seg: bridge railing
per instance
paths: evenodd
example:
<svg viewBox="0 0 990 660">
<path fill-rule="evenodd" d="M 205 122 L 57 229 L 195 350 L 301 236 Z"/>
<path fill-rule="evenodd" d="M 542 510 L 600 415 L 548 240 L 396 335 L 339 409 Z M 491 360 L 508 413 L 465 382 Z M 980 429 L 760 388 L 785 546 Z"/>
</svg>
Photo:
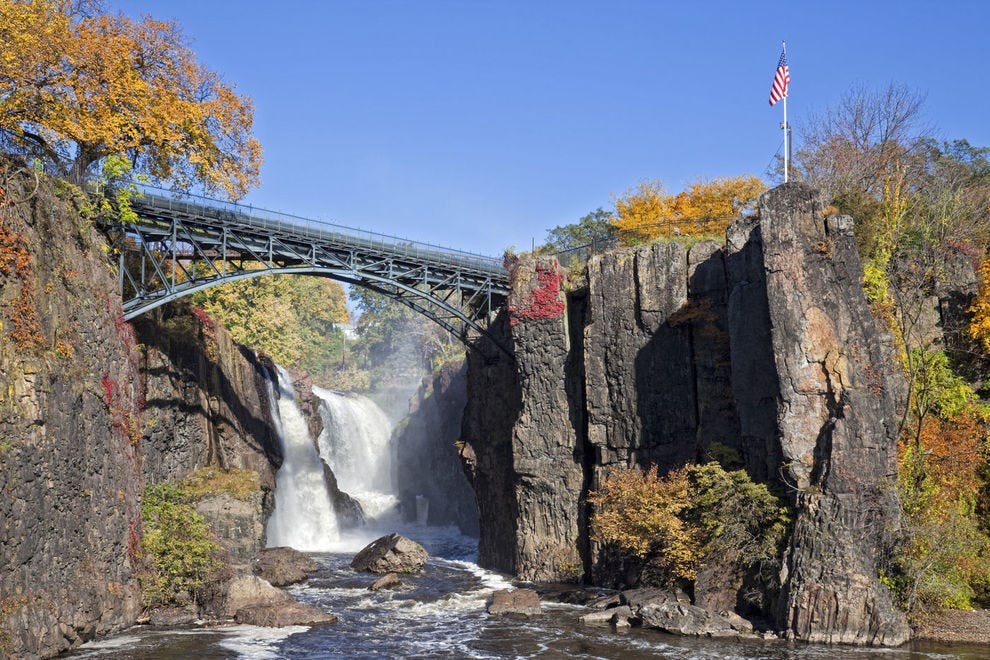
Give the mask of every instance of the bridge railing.
<svg viewBox="0 0 990 660">
<path fill-rule="evenodd" d="M 181 193 L 144 184 L 135 184 L 141 195 L 132 200 L 133 207 L 164 211 L 192 218 L 212 219 L 258 229 L 322 240 L 353 247 L 357 247 L 444 265 L 466 268 L 500 279 L 506 278 L 507 274 L 501 259 L 433 244 L 416 241 L 252 206 L 210 198 L 188 193 Z"/>
</svg>

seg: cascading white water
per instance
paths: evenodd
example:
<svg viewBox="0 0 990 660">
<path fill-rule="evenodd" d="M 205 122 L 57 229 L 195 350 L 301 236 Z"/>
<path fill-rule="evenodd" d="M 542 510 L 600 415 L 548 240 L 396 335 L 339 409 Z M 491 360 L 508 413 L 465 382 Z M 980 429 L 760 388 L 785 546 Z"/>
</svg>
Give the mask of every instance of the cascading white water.
<svg viewBox="0 0 990 660">
<path fill-rule="evenodd" d="M 324 479 L 323 464 L 309 431 L 307 422 L 295 402 L 295 395 L 289 374 L 278 366 L 279 399 L 272 395 L 272 415 L 282 446 L 283 462 L 276 475 L 275 506 L 266 529 L 268 547 L 289 546 L 301 551 L 312 552 L 327 551 L 338 537 L 338 526 Z"/>
<path fill-rule="evenodd" d="M 393 511 L 398 502 L 394 476 L 392 472 L 391 423 L 383 411 L 370 399 L 356 394 L 336 392 L 314 387 L 313 391 L 322 401 L 320 411 L 324 427 L 318 439 L 320 453 L 334 472 L 340 489 L 358 500 L 361 504 L 365 514 L 371 520 L 378 519 Z"/>
</svg>

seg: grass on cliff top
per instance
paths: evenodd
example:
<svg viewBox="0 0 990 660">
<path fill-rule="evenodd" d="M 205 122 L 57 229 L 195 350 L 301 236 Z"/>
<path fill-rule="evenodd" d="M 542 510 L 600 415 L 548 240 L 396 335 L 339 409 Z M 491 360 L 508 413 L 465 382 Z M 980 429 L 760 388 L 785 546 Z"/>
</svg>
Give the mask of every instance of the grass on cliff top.
<svg viewBox="0 0 990 660">
<path fill-rule="evenodd" d="M 260 490 L 260 479 L 258 473 L 252 470 L 238 469 L 237 468 L 226 470 L 214 467 L 206 467 L 198 469 L 185 478 L 180 485 L 181 490 L 189 497 L 194 500 L 198 500 L 208 496 L 226 493 L 238 500 L 249 500 L 251 496 Z"/>
</svg>

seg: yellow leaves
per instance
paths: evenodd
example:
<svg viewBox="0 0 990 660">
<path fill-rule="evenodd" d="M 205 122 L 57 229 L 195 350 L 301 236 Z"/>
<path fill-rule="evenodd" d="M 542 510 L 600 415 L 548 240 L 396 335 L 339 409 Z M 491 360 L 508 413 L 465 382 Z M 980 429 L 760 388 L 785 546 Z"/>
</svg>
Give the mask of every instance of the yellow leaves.
<svg viewBox="0 0 990 660">
<path fill-rule="evenodd" d="M 686 469 L 676 470 L 659 480 L 655 464 L 645 473 L 635 468 L 616 471 L 588 496 L 588 501 L 596 509 L 592 521 L 593 535 L 596 540 L 617 545 L 619 549 L 643 559 L 658 550 L 664 559 L 665 567 L 675 577 L 694 580 L 701 553 L 700 535 L 697 530 L 684 523 L 679 515 L 692 504 L 689 494 L 690 486 Z"/>
<path fill-rule="evenodd" d="M 990 259 L 985 259 L 980 269 L 981 277 L 981 284 L 977 295 L 972 305 L 968 310 L 973 316 L 967 331 L 972 339 L 978 342 L 985 353 L 990 354 Z"/>
<path fill-rule="evenodd" d="M 752 206 L 758 196 L 767 188 L 758 178 L 750 176 L 720 177 L 708 182 L 702 181 L 691 184 L 686 191 L 673 195 L 665 193 L 661 181 L 645 181 L 615 200 L 616 213 L 613 223 L 619 230 L 620 243 L 627 245 L 640 243 L 662 237 L 685 236 L 711 236 L 723 234 L 731 220 Z"/>
<path fill-rule="evenodd" d="M 222 191 L 235 200 L 258 183 L 262 149 L 252 135 L 253 107 L 249 99 L 238 95 L 213 72 L 198 63 L 176 24 L 147 17 L 136 23 L 121 15 L 98 14 L 90 3 L 59 0 L 36 0 L 32 2 L 0 2 L 0 37 L 5 45 L 0 65 L 0 83 L 6 91 L 0 99 L 0 128 L 22 139 L 24 148 L 64 167 L 66 175 L 78 180 L 98 161 L 110 155 L 125 155 L 134 161 L 137 169 L 159 179 L 187 185 L 196 180 L 210 191 Z"/>
</svg>

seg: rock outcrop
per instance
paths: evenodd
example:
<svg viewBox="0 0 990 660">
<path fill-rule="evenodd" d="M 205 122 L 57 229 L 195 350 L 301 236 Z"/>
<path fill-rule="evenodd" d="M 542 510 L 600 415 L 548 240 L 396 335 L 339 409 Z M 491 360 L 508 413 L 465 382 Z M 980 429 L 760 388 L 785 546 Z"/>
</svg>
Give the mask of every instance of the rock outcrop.
<svg viewBox="0 0 990 660">
<path fill-rule="evenodd" d="M 224 328 L 184 300 L 158 308 L 133 320 L 137 339 L 144 349 L 141 370 L 147 393 L 145 407 L 147 422 L 143 469 L 147 483 L 177 482 L 201 467 L 248 470 L 258 474 L 259 492 L 244 501 L 222 495 L 210 496 L 196 506 L 236 562 L 247 562 L 265 546 L 265 524 L 274 504 L 274 474 L 281 462 L 280 444 L 271 419 L 270 380 L 274 378 L 272 365 L 233 341 Z"/>
<path fill-rule="evenodd" d="M 135 573 L 135 558 L 139 548 L 143 394 L 137 367 L 139 355 L 130 326 L 123 319 L 116 281 L 107 264 L 101 236 L 80 214 L 81 196 L 13 161 L 0 160 L 0 494 L 0 657 L 51 656 L 98 635 L 108 634 L 133 624 L 141 607 Z"/>
<path fill-rule="evenodd" d="M 821 196 L 805 187 L 790 185 L 766 194 L 761 201 L 761 226 L 772 341 L 779 389 L 777 423 L 785 479 L 795 495 L 795 527 L 786 559 L 779 619 L 793 637 L 810 641 L 898 645 L 910 635 L 904 618 L 896 614 L 890 595 L 878 580 L 879 560 L 890 550 L 892 535 L 898 529 L 900 508 L 896 496 L 898 408 L 907 397 L 907 385 L 891 362 L 890 339 L 881 335 L 861 290 L 861 272 L 849 217 L 823 216 Z"/>
<path fill-rule="evenodd" d="M 319 570 L 319 564 L 308 555 L 289 547 L 274 547 L 265 549 L 259 553 L 253 564 L 253 573 L 259 577 L 278 587 L 290 585 L 305 580 L 309 573 Z"/>
<path fill-rule="evenodd" d="M 468 400 L 463 426 L 465 466 L 477 493 L 482 522 L 478 560 L 484 565 L 532 580 L 552 581 L 590 574 L 601 584 L 631 584 L 637 568 L 620 564 L 590 541 L 583 497 L 617 467 L 658 465 L 662 471 L 733 454 L 754 478 L 791 492 L 795 517 L 776 614 L 778 627 L 798 639 L 869 644 L 900 644 L 908 631 L 877 576 L 878 563 L 898 525 L 899 510 L 892 485 L 895 472 L 895 409 L 905 387 L 890 359 L 889 341 L 871 315 L 860 287 L 861 272 L 848 218 L 824 217 L 820 197 L 800 184 L 788 184 L 762 196 L 759 218 L 740 219 L 729 228 L 725 243 L 659 243 L 591 257 L 587 287 L 564 296 L 554 260 L 545 257 L 518 263 L 506 312 L 494 321 L 491 332 L 512 355 L 508 356 L 483 337 L 469 359 Z M 714 575 L 709 589 L 712 603 L 733 598 Z"/>
</svg>

